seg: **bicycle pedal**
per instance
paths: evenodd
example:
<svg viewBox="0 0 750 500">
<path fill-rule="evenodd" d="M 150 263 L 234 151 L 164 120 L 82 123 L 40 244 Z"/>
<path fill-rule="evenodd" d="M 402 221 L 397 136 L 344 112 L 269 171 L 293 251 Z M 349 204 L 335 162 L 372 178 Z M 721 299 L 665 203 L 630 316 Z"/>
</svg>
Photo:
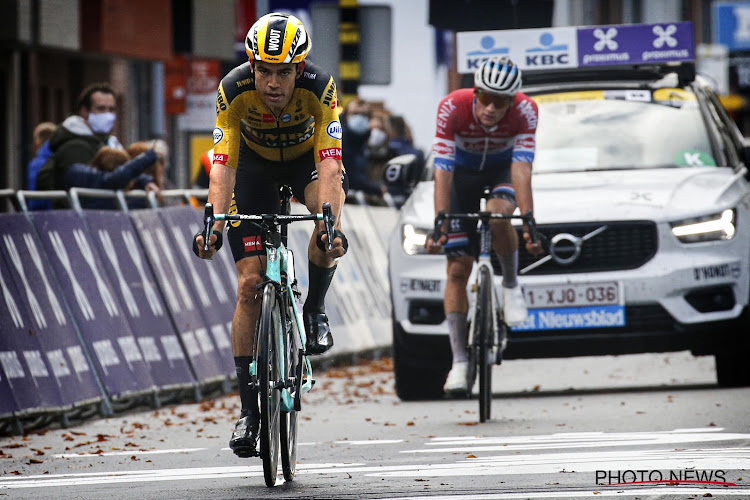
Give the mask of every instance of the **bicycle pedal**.
<svg viewBox="0 0 750 500">
<path fill-rule="evenodd" d="M 237 457 L 242 458 L 246 458 L 259 457 L 260 455 L 257 449 L 249 447 L 236 447 L 232 449 L 232 450 Z"/>
</svg>

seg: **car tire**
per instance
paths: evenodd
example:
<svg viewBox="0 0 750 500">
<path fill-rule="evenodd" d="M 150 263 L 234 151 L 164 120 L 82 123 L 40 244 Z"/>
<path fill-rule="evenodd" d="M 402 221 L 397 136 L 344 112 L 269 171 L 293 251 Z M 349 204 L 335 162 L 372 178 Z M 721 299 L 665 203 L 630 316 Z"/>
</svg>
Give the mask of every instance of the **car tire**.
<svg viewBox="0 0 750 500">
<path fill-rule="evenodd" d="M 394 369 L 396 392 L 399 398 L 404 401 L 434 400 L 443 398 L 443 386 L 451 366 L 451 354 L 448 336 L 420 335 L 411 335 L 405 332 L 398 322 L 394 318 L 393 323 L 393 347 Z"/>
<path fill-rule="evenodd" d="M 741 387 L 750 386 L 750 364 L 748 360 L 750 352 L 750 305 L 738 319 L 734 326 L 734 331 L 729 337 L 730 339 L 721 351 L 715 354 L 715 360 L 718 385 L 725 387 Z"/>
</svg>

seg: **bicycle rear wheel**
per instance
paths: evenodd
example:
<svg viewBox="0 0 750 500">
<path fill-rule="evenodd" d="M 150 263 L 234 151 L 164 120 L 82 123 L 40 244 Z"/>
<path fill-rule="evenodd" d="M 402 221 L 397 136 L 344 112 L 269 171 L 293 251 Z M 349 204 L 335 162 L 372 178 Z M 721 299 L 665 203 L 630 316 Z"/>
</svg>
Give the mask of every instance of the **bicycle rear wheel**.
<svg viewBox="0 0 750 500">
<path fill-rule="evenodd" d="M 280 438 L 282 470 L 285 480 L 292 481 L 295 475 L 296 469 L 297 439 L 297 427 L 298 411 L 281 412 Z M 298 366 L 301 361 L 295 341 L 295 336 L 298 336 L 293 310 L 290 306 L 287 312 L 290 322 L 285 335 L 285 345 L 286 373 L 284 379 L 289 380 L 296 375 Z M 301 382 L 296 379 L 294 387 L 290 388 L 291 397 L 294 397 L 301 386 Z M 301 378 L 301 369 L 299 372 Z"/>
<path fill-rule="evenodd" d="M 259 337 L 258 368 L 261 422 L 260 429 L 260 452 L 263 464 L 265 484 L 269 487 L 274 486 L 276 482 L 279 453 L 280 431 L 280 396 L 279 383 L 280 379 L 279 358 L 280 354 L 277 349 L 276 340 L 280 326 L 280 318 L 275 288 L 272 284 L 267 284 L 263 291 L 261 316 L 257 333 Z"/>
<path fill-rule="evenodd" d="M 479 377 L 479 422 L 484 422 L 490 418 L 492 397 L 492 367 L 495 363 L 489 357 L 492 347 L 493 338 L 492 333 L 492 288 L 493 284 L 492 275 L 488 267 L 483 266 L 479 270 L 479 286 L 477 320 L 476 341 L 477 357 L 477 369 Z"/>
</svg>

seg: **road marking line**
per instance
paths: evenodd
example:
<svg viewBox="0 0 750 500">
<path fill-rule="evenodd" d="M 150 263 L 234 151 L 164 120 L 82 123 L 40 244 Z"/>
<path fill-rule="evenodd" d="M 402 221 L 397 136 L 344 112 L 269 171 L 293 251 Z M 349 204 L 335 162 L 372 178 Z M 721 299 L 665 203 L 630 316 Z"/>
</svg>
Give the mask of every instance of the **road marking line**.
<svg viewBox="0 0 750 500">
<path fill-rule="evenodd" d="M 570 498 L 590 497 L 594 498 L 613 497 L 626 497 L 630 498 L 634 496 L 641 498 L 647 495 L 654 495 L 660 498 L 667 496 L 678 496 L 682 498 L 689 496 L 699 497 L 708 494 L 721 497 L 728 496 L 750 496 L 750 489 L 729 489 L 725 488 L 717 489 L 685 487 L 660 488 L 647 488 L 647 489 L 637 488 L 614 491 L 610 491 L 598 489 L 570 491 L 524 492 L 499 493 L 460 495 L 430 496 L 430 500 L 513 500 L 517 499 Z M 390 500 L 424 500 L 425 496 L 412 496 L 410 497 L 395 497 Z"/>
<path fill-rule="evenodd" d="M 137 450 L 112 452 L 92 453 L 75 453 L 57 454 L 51 455 L 55 458 L 86 458 L 108 456 L 127 456 L 138 455 L 182 453 L 189 453 L 209 449 L 207 448 L 186 448 L 184 449 L 149 450 Z"/>
<path fill-rule="evenodd" d="M 401 439 L 393 440 L 382 439 L 384 440 L 361 440 L 357 441 L 345 440 L 336 441 L 333 443 L 338 444 L 360 445 L 381 444 L 394 444 L 403 442 L 405 441 Z"/>
</svg>

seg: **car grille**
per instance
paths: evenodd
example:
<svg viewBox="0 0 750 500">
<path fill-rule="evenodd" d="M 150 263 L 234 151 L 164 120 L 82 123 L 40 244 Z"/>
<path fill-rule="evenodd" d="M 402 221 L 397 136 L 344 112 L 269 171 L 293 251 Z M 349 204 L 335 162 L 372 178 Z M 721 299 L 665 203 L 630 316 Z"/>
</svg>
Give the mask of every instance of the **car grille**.
<svg viewBox="0 0 750 500">
<path fill-rule="evenodd" d="M 540 225 L 537 230 L 546 238 L 545 249 L 549 253 L 549 244 L 554 236 L 565 233 L 581 238 L 603 226 L 607 226 L 606 230 L 582 242 L 580 256 L 569 264 L 561 264 L 552 259 L 524 274 L 527 275 L 541 275 L 612 271 L 638 268 L 650 260 L 656 253 L 658 247 L 656 225 L 650 221 L 629 221 L 625 222 L 603 222 L 571 224 Z M 535 262 L 536 258 L 525 250 L 525 246 L 519 233 L 519 271 Z M 496 274 L 500 274 L 500 266 L 495 255 L 492 256 Z"/>
</svg>

